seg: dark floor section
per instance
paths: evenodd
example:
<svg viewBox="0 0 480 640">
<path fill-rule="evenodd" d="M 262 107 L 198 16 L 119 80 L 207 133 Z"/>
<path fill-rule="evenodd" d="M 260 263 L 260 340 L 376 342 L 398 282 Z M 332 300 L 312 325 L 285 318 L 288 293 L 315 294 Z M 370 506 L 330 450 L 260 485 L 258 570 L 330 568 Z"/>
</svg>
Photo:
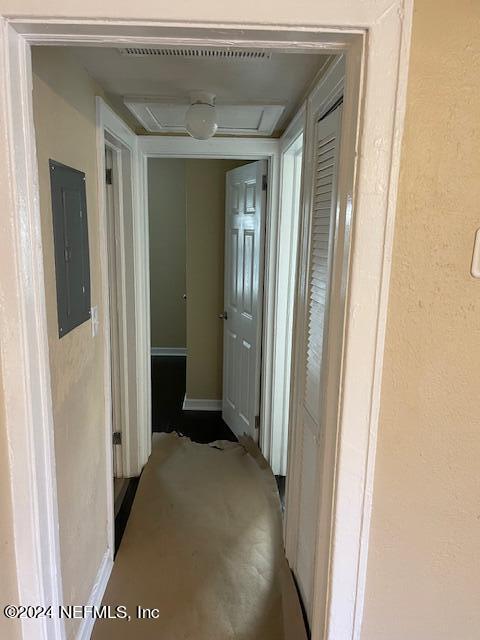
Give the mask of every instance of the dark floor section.
<svg viewBox="0 0 480 640">
<path fill-rule="evenodd" d="M 275 476 L 276 480 L 279 494 L 282 508 L 282 512 L 285 512 L 285 498 L 286 480 L 286 476 L 277 475 Z"/>
<path fill-rule="evenodd" d="M 186 357 L 176 356 L 152 356 L 151 362 L 152 394 L 152 432 L 175 432 L 187 436 L 192 440 L 201 443 L 208 443 L 217 440 L 224 440 L 237 441 L 236 437 L 222 419 L 221 412 L 209 411 L 186 411 L 182 409 L 186 386 Z"/>
<path fill-rule="evenodd" d="M 152 356 L 151 361 L 152 403 L 152 430 L 155 432 L 170 431 L 172 423 L 177 421 L 182 405 L 184 399 L 186 382 L 186 358 L 178 356 Z"/>
<path fill-rule="evenodd" d="M 129 484 L 127 489 L 121 506 L 115 519 L 115 555 L 116 555 L 122 539 L 137 489 L 140 478 L 138 477 L 129 479 Z"/>
</svg>

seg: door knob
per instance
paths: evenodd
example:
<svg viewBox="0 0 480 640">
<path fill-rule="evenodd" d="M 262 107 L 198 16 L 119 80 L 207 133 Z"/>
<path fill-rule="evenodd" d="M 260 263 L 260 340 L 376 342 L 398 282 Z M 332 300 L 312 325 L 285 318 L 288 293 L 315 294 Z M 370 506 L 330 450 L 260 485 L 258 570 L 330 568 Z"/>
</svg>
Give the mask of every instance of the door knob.
<svg viewBox="0 0 480 640">
<path fill-rule="evenodd" d="M 227 320 L 228 318 L 228 316 L 227 311 L 222 312 L 224 313 L 219 314 L 219 319 L 222 319 Z"/>
</svg>

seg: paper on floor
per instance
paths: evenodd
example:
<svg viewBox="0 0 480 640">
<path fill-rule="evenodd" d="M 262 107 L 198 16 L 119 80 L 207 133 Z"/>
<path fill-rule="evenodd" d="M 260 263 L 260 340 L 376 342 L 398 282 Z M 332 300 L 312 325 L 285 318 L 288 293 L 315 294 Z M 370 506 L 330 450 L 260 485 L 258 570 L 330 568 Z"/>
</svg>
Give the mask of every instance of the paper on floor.
<svg viewBox="0 0 480 640">
<path fill-rule="evenodd" d="M 282 608 L 282 586 L 285 594 L 285 566 L 280 505 L 274 477 L 253 443 L 236 444 L 222 441 L 208 445 L 198 444 L 175 434 L 155 434 L 152 455 L 143 473 L 129 520 L 104 599 L 104 604 L 126 606 L 132 618 L 130 622 L 119 620 L 97 621 L 93 635 L 94 640 L 112 639 L 202 640 L 301 640 L 303 631 L 294 592 L 290 587 Z M 284 614 L 287 607 L 289 619 L 298 619 L 300 627 L 287 639 L 284 633 Z M 158 610 L 158 619 L 136 620 L 137 605 Z"/>
</svg>

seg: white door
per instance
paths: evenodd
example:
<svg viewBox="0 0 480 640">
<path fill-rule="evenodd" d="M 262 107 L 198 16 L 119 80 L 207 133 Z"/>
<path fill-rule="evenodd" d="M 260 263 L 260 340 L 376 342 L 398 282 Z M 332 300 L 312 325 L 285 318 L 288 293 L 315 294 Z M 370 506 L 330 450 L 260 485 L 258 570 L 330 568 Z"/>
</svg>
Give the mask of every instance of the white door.
<svg viewBox="0 0 480 640">
<path fill-rule="evenodd" d="M 334 471 L 326 467 L 325 450 L 332 437 L 332 425 L 327 424 L 325 418 L 327 395 L 326 390 L 328 361 L 329 307 L 331 284 L 332 263 L 335 247 L 337 204 L 337 183 L 340 131 L 342 108 L 340 106 L 316 123 L 313 153 L 313 179 L 311 185 L 311 206 L 305 230 L 302 262 L 305 266 L 297 293 L 297 329 L 301 332 L 298 346 L 295 382 L 296 411 L 293 420 L 294 427 L 297 431 L 298 447 L 295 457 L 297 479 L 295 484 L 301 488 L 298 503 L 297 529 L 300 533 L 297 539 L 295 573 L 310 622 L 313 604 L 314 556 L 318 539 L 327 537 L 329 533 L 318 529 L 319 509 L 329 514 L 331 507 L 327 502 Z"/>
<path fill-rule="evenodd" d="M 247 434 L 258 442 L 260 394 L 261 343 L 262 320 L 264 220 L 265 216 L 267 162 L 263 160 L 245 165 L 226 173 L 225 260 L 224 327 L 223 386 L 223 419 L 237 436 Z"/>
</svg>

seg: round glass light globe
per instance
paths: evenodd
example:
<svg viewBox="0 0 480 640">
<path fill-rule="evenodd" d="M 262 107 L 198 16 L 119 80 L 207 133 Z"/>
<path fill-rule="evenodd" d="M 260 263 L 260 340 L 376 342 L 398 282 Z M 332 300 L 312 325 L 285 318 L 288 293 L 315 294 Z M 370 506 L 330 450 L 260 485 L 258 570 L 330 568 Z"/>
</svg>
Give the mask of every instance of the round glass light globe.
<svg viewBox="0 0 480 640">
<path fill-rule="evenodd" d="M 190 106 L 186 114 L 186 129 L 191 136 L 197 139 L 203 140 L 208 139 L 216 133 L 218 126 L 216 120 L 216 111 L 215 106 L 201 103 L 195 103 Z"/>
</svg>

